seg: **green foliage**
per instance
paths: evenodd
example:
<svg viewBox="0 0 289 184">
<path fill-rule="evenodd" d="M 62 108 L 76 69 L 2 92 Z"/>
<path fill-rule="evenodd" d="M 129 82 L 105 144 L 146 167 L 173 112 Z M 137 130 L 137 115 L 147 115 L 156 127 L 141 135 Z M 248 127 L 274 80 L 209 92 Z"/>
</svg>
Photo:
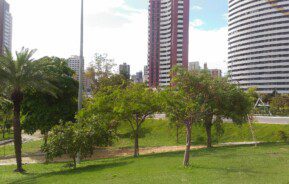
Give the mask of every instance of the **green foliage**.
<svg viewBox="0 0 289 184">
<path fill-rule="evenodd" d="M 11 126 L 12 128 L 13 114 L 13 106 L 12 102 L 11 102 L 7 100 L 2 100 L 4 101 L 0 102 L 0 128 L 2 135 L 0 139 L 7 139 L 7 137 L 6 135 L 5 137 L 6 132 L 10 132 Z M 8 134 L 8 138 L 11 138 L 11 133 L 9 136 Z"/>
<path fill-rule="evenodd" d="M 188 72 L 182 68 L 176 67 L 173 71 L 174 75 L 173 82 L 173 86 L 164 91 L 162 94 L 166 114 L 173 120 L 187 124 L 190 124 L 198 122 L 200 118 L 199 115 L 200 110 L 199 100 L 200 90 L 202 87 L 200 81 L 201 79 L 199 78 L 193 73 Z"/>
<path fill-rule="evenodd" d="M 31 90 L 36 90 L 48 93 L 55 95 L 57 87 L 52 84 L 51 81 L 54 76 L 49 73 L 50 62 L 34 61 L 32 57 L 36 50 L 23 49 L 19 52 L 16 52 L 16 59 L 14 59 L 12 53 L 6 48 L 4 55 L 0 56 L 0 81 L 1 87 L 4 86 L 4 88 L 0 91 L 4 91 L 5 97 L 13 102 L 14 120 L 13 130 L 14 132 L 14 141 L 16 157 L 17 165 L 16 172 L 23 172 L 21 156 L 22 142 L 21 136 L 20 113 L 21 106 L 25 92 Z"/>
<path fill-rule="evenodd" d="M 106 129 L 111 132 L 112 136 L 114 136 L 117 128 L 120 122 L 120 121 L 117 115 L 114 111 L 114 107 L 116 106 L 117 100 L 118 90 L 122 90 L 129 84 L 124 80 L 122 76 L 118 75 L 114 75 L 108 78 L 101 78 L 99 81 L 99 87 L 93 95 L 93 98 L 87 100 L 84 105 L 84 108 L 78 113 L 77 118 L 80 122 L 93 123 L 98 122 L 106 125 Z"/>
<path fill-rule="evenodd" d="M 145 85 L 141 84 L 131 84 L 124 89 L 117 90 L 116 103 L 114 107 L 114 112 L 117 113 L 118 117 L 125 121 L 133 122 L 137 123 L 137 122 L 141 123 L 149 116 L 161 111 L 161 105 L 160 105 L 158 93 L 153 91 L 153 90 L 146 87 Z"/>
<path fill-rule="evenodd" d="M 33 56 L 36 50 L 31 50 L 23 48 L 20 52 L 16 52 L 16 58 L 14 59 L 10 51 L 6 50 L 4 55 L 0 57 L 0 80 L 3 85 L 6 92 L 7 98 L 10 98 L 13 92 L 18 92 L 22 93 L 27 90 L 34 89 L 53 94 L 55 94 L 57 88 L 50 82 L 53 77 L 50 73 L 47 73 L 49 66 L 51 68 L 50 63 L 32 59 Z"/>
<path fill-rule="evenodd" d="M 117 116 L 117 118 L 121 121 L 129 124 L 134 134 L 135 144 L 135 151 L 134 155 L 136 158 L 139 154 L 139 147 L 138 140 L 142 125 L 147 118 L 157 112 L 161 112 L 162 108 L 159 98 L 158 93 L 148 88 L 143 84 L 129 84 L 126 88 L 117 90 L 116 93 L 115 105 L 114 106 L 113 111 Z"/>
<path fill-rule="evenodd" d="M 188 128 L 194 123 L 202 123 L 206 129 L 207 133 L 207 146 L 211 148 L 211 129 L 214 123 L 213 118 L 216 117 L 218 121 L 215 121 L 217 129 L 221 135 L 223 131 L 221 127 L 222 123 L 222 118 L 231 118 L 235 123 L 240 124 L 247 122 L 247 115 L 251 112 L 251 107 L 249 97 L 240 89 L 235 85 L 229 84 L 226 79 L 218 78 L 213 78 L 207 71 L 195 72 L 192 73 L 180 68 L 175 68 L 173 72 L 174 74 L 174 85 L 171 92 L 166 92 L 164 101 L 168 102 L 166 111 L 169 117 L 176 122 L 184 122 Z"/>
<path fill-rule="evenodd" d="M 270 109 L 272 113 L 272 114 L 282 116 L 289 116 L 289 95 L 282 94 L 284 95 L 277 95 L 276 97 L 272 98 L 271 104 L 270 105 Z"/>
<path fill-rule="evenodd" d="M 49 57 L 41 58 L 39 62 L 43 62 L 49 64 L 46 70 L 52 77 L 50 82 L 58 88 L 57 94 L 53 95 L 33 89 L 26 91 L 22 107 L 22 113 L 25 117 L 23 121 L 23 127 L 26 132 L 32 134 L 39 130 L 44 134 L 48 133 L 52 127 L 58 124 L 61 120 L 64 122 L 71 121 L 75 121 L 74 118 L 77 108 L 78 82 L 72 78 L 74 73 L 67 65 L 67 61 L 66 60 L 54 57 L 50 58 Z"/>
<path fill-rule="evenodd" d="M 105 125 L 96 122 L 92 124 L 90 123 L 75 123 L 69 122 L 67 123 L 55 126 L 52 130 L 47 143 L 42 146 L 42 151 L 46 153 L 47 159 L 52 159 L 56 157 L 59 157 L 66 154 L 72 159 L 74 164 L 74 169 L 76 166 L 76 157 L 79 152 L 82 159 L 92 155 L 94 150 L 95 146 L 106 146 L 111 144 L 111 138 L 110 134 L 107 130 Z"/>
<path fill-rule="evenodd" d="M 255 87 L 250 87 L 247 91 L 247 93 L 249 97 L 252 108 L 253 107 L 257 101 L 259 97 L 258 93 L 257 92 L 257 88 Z"/>
</svg>

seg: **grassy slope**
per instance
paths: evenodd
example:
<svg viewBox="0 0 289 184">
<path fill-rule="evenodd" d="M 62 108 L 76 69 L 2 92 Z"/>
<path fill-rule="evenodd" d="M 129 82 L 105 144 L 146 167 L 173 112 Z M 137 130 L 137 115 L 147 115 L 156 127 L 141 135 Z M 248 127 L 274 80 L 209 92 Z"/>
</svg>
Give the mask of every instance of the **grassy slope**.
<svg viewBox="0 0 289 184">
<path fill-rule="evenodd" d="M 143 124 L 143 129 L 147 134 L 140 138 L 140 147 L 155 146 L 164 146 L 183 145 L 185 142 L 185 129 L 180 130 L 180 137 L 179 144 L 176 143 L 176 130 L 170 127 L 168 121 L 162 120 L 154 121 L 156 120 L 149 120 Z M 218 140 L 215 128 L 212 129 L 213 141 L 214 143 L 221 142 L 219 143 L 228 142 L 235 142 L 252 141 L 252 136 L 248 125 L 238 126 L 231 124 L 224 124 L 224 133 L 218 142 Z M 277 133 L 281 130 L 285 132 L 289 135 L 289 125 L 274 125 L 258 124 L 254 124 L 255 133 L 258 141 L 271 142 L 282 141 Z M 114 147 L 133 147 L 133 141 L 130 137 L 131 131 L 129 126 L 122 125 L 120 129 L 120 139 L 115 143 Z M 192 132 L 192 137 L 194 144 L 205 144 L 206 140 L 206 136 L 205 129 L 200 125 L 198 126 L 194 126 Z"/>
<path fill-rule="evenodd" d="M 34 141 L 32 142 L 24 143 L 22 146 L 22 150 L 23 154 L 27 154 L 34 153 L 40 150 L 40 149 L 42 142 L 43 141 Z M 12 145 L 6 145 L 5 147 L 3 146 L 0 147 L 0 157 L 6 155 L 4 156 L 8 156 L 15 155 L 14 150 L 14 146 Z"/>
<path fill-rule="evenodd" d="M 176 133 L 175 129 L 171 128 L 167 120 L 147 120 L 143 125 L 143 129 L 145 133 L 140 139 L 140 146 L 142 147 L 165 146 L 184 145 L 185 141 L 185 129 L 180 130 L 180 138 L 179 143 L 176 143 Z M 233 142 L 252 141 L 252 137 L 248 125 L 238 126 L 231 124 L 224 124 L 224 128 L 225 132 L 223 136 L 219 139 L 219 142 Z M 256 136 L 258 141 L 271 142 L 281 141 L 278 135 L 278 131 L 282 130 L 289 135 L 289 125 L 277 125 L 255 124 L 254 128 L 256 131 Z M 129 125 L 121 125 L 119 132 L 119 138 L 113 146 L 116 148 L 133 147 L 133 139 L 131 139 L 131 130 Z M 194 144 L 205 144 L 206 138 L 205 129 L 201 126 L 194 126 L 193 128 L 192 135 Z M 23 144 L 23 154 L 32 153 L 39 151 L 42 143 L 42 141 L 36 141 Z M 14 155 L 14 146 L 5 146 L 5 155 Z M 213 141 L 216 145 L 217 141 L 218 143 L 215 129 L 213 128 L 212 132 L 213 136 Z M 0 146 L 0 157 L 4 155 L 4 148 Z"/>
<path fill-rule="evenodd" d="M 183 152 L 159 154 L 148 156 L 142 156 L 138 159 L 130 158 L 118 158 L 84 162 L 75 171 L 64 167 L 64 163 L 52 164 L 47 165 L 41 164 L 36 164 L 25 166 L 28 173 L 23 175 L 11 172 L 15 166 L 5 166 L 0 167 L 0 183 L 59 183 L 63 184 L 70 183 L 99 183 L 103 184 L 110 183 L 118 184 L 135 183 L 158 183 L 162 184 L 191 183 L 258 183 L 288 183 L 289 179 L 289 161 L 289 146 L 284 144 L 268 144 L 257 147 L 249 146 L 232 147 L 209 149 L 196 150 L 192 152 L 191 162 L 192 166 L 188 168 L 181 167 Z"/>
</svg>

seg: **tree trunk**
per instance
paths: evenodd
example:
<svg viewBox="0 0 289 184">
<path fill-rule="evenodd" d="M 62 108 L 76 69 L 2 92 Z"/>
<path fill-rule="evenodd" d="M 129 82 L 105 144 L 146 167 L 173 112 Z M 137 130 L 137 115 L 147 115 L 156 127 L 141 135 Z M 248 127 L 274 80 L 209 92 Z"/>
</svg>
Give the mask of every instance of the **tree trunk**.
<svg viewBox="0 0 289 184">
<path fill-rule="evenodd" d="M 48 132 L 45 132 L 43 137 L 44 143 L 44 147 L 48 146 L 47 145 L 48 137 Z M 45 163 L 48 163 L 49 161 L 46 153 L 45 159 Z"/>
<path fill-rule="evenodd" d="M 76 161 L 77 157 L 76 159 L 77 156 L 74 156 L 73 159 L 73 168 L 76 169 Z"/>
<path fill-rule="evenodd" d="M 212 137 L 211 133 L 212 123 L 210 122 L 206 122 L 205 126 L 206 130 L 207 138 L 207 148 L 212 148 Z"/>
<path fill-rule="evenodd" d="M 179 126 L 177 126 L 176 129 L 176 143 L 179 143 Z"/>
<path fill-rule="evenodd" d="M 44 144 L 45 147 L 47 145 L 48 137 L 48 132 L 45 132 L 43 136 Z"/>
<path fill-rule="evenodd" d="M 190 151 L 191 143 L 191 123 L 187 123 L 189 124 L 186 124 L 187 133 L 186 134 L 186 147 L 184 156 L 184 160 L 183 162 L 184 166 L 189 166 Z"/>
<path fill-rule="evenodd" d="M 5 139 L 5 124 L 6 126 L 5 122 L 2 130 L 2 137 L 4 141 Z"/>
<path fill-rule="evenodd" d="M 18 91 L 14 91 L 11 97 L 12 97 L 13 105 L 14 117 L 13 121 L 14 139 L 14 144 L 16 160 L 17 164 L 17 169 L 14 171 L 17 172 L 24 172 L 23 168 L 22 167 L 22 157 L 21 153 L 22 145 L 21 128 L 20 121 L 20 105 L 23 98 L 22 93 L 17 90 Z"/>
<path fill-rule="evenodd" d="M 205 123 L 204 121 L 205 125 L 205 126 L 207 137 L 207 148 L 212 148 L 212 135 L 211 131 L 213 123 L 212 125 L 213 117 L 213 115 L 207 115 L 206 119 L 205 117 Z"/>
<path fill-rule="evenodd" d="M 134 157 L 138 157 L 139 155 L 139 132 L 138 127 L 135 131 L 135 137 L 134 152 Z"/>
</svg>

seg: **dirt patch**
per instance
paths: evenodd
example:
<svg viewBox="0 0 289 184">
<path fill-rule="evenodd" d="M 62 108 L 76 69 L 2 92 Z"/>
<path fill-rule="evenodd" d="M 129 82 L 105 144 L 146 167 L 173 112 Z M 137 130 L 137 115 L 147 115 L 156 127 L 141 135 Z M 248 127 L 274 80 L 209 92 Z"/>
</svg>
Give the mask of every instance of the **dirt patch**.
<svg viewBox="0 0 289 184">
<path fill-rule="evenodd" d="M 134 151 L 133 149 L 125 148 L 120 149 L 110 148 L 98 148 L 90 158 L 86 159 L 87 160 L 92 160 L 108 158 L 133 156 Z M 140 154 L 143 155 L 147 155 L 157 153 L 161 153 L 179 151 L 183 151 L 185 148 L 185 146 L 164 146 L 160 147 L 154 147 L 140 148 Z M 45 159 L 44 155 L 38 155 L 34 156 L 25 156 L 22 158 L 23 164 L 25 164 L 44 163 Z M 0 165 L 16 165 L 15 158 L 9 158 L 7 159 L 0 159 Z M 70 161 L 71 159 L 67 156 L 62 156 L 64 157 L 55 158 L 53 162 L 61 162 Z M 194 146 L 190 148 L 193 149 L 198 149 L 205 148 L 205 146 Z"/>
<path fill-rule="evenodd" d="M 91 157 L 85 160 L 92 160 L 108 158 L 133 156 L 134 150 L 130 148 L 121 148 L 117 149 L 115 148 L 109 147 L 107 148 L 97 148 L 92 156 L 93 157 Z M 161 147 L 152 147 L 140 148 L 139 153 L 140 151 L 140 155 L 146 155 L 158 153 L 174 152 L 179 151 L 183 151 L 185 150 L 185 146 L 163 146 Z M 22 158 L 23 164 L 44 163 L 45 161 L 45 157 L 43 153 L 38 153 L 37 155 L 27 156 L 23 156 Z M 245 145 L 256 144 L 253 142 L 231 142 L 233 143 L 216 145 L 216 147 L 241 145 Z M 0 159 L 0 166 L 3 165 L 16 165 L 15 158 L 8 158 L 6 159 Z M 59 158 L 55 158 L 53 162 L 62 162 L 71 161 L 71 160 L 68 156 L 64 156 Z M 191 148 L 192 150 L 206 148 L 206 146 L 192 146 Z"/>
</svg>

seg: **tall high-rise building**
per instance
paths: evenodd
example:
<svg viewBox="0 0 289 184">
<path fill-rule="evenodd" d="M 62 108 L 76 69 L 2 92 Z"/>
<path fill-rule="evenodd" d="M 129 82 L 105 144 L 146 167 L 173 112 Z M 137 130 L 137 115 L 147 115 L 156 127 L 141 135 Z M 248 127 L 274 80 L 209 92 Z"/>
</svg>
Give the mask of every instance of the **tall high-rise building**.
<svg viewBox="0 0 289 184">
<path fill-rule="evenodd" d="M 144 83 L 148 83 L 149 79 L 148 81 L 149 77 L 149 70 L 147 65 L 145 66 L 144 67 L 143 80 Z"/>
<path fill-rule="evenodd" d="M 78 80 L 79 80 L 79 75 L 80 61 L 80 57 L 75 55 L 73 56 L 71 56 L 68 60 L 68 65 L 71 69 L 75 71 L 76 74 L 75 79 Z M 82 67 L 83 69 L 83 84 L 85 84 L 85 80 L 84 69 L 84 63 Z"/>
<path fill-rule="evenodd" d="M 10 5 L 4 0 L 0 0 L 0 55 L 4 53 L 5 47 L 10 50 L 12 49 L 12 16 L 10 12 Z"/>
<path fill-rule="evenodd" d="M 150 0 L 149 11 L 149 23 L 148 56 L 149 78 L 149 86 L 151 87 L 166 86 L 170 85 L 171 77 L 170 72 L 173 66 L 177 65 L 181 65 L 188 69 L 188 50 L 189 28 L 189 0 Z"/>
<path fill-rule="evenodd" d="M 144 72 L 140 71 L 138 72 L 134 75 L 132 75 L 131 80 L 135 83 L 143 83 L 143 73 Z"/>
<path fill-rule="evenodd" d="M 287 7 L 289 7 L 289 0 L 276 1 L 262 0 L 229 0 L 229 51 L 228 60 L 230 81 L 239 85 L 242 89 L 246 90 L 251 87 L 256 87 L 259 93 L 271 93 L 276 90 L 280 93 L 289 93 L 289 17 Z"/>
<path fill-rule="evenodd" d="M 130 65 L 126 64 L 128 63 L 124 63 L 120 65 L 119 66 L 119 74 L 123 75 L 125 78 L 130 79 Z"/>
</svg>

